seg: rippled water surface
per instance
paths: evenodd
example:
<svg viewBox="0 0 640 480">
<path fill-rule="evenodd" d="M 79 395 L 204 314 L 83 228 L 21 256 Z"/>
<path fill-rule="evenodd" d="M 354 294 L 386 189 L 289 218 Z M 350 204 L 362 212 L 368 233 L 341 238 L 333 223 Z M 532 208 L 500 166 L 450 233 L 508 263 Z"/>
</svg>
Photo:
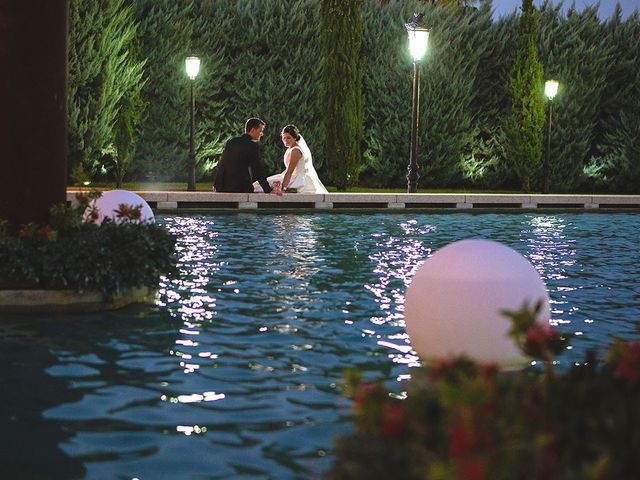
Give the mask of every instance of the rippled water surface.
<svg viewBox="0 0 640 480">
<path fill-rule="evenodd" d="M 518 214 L 432 214 L 418 213 L 368 214 L 278 214 L 238 213 L 203 216 L 167 216 L 157 219 L 179 238 L 181 279 L 162 282 L 158 303 L 93 316 L 39 317 L 27 322 L 5 317 L 1 323 L 0 374 L 2 431 L 0 471 L 15 478 L 164 479 L 260 479 L 319 478 L 330 465 L 333 437 L 348 430 L 349 403 L 341 396 L 339 385 L 344 367 L 359 367 L 368 376 L 383 377 L 392 382 L 407 377 L 417 362 L 403 329 L 403 295 L 419 262 L 439 248 L 458 239 L 477 237 L 498 240 L 518 250 L 532 262 L 548 284 L 554 317 L 562 328 L 578 334 L 563 362 L 579 361 L 587 348 L 604 348 L 614 335 L 632 337 L 640 308 L 640 215 L 632 213 Z"/>
</svg>

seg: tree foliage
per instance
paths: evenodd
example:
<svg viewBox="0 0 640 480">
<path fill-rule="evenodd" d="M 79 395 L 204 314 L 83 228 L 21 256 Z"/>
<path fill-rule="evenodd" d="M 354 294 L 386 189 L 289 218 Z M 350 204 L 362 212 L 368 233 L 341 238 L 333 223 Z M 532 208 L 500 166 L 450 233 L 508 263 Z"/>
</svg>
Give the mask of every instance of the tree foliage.
<svg viewBox="0 0 640 480">
<path fill-rule="evenodd" d="M 553 191 L 576 191 L 585 185 L 584 168 L 593 153 L 594 143 L 598 134 L 598 117 L 600 113 L 600 103 L 605 91 L 608 73 L 612 67 L 611 44 L 597 15 L 597 7 L 588 7 L 580 11 L 570 10 L 566 19 L 561 21 L 559 10 L 552 7 L 548 1 L 542 8 L 541 15 L 545 17 L 540 33 L 541 56 L 546 66 L 546 78 L 560 79 L 562 89 L 554 100 L 554 118 L 551 132 L 552 136 L 552 150 L 550 166 L 550 183 Z"/>
<path fill-rule="evenodd" d="M 196 87 L 196 141 L 199 179 L 211 179 L 225 141 L 239 133 L 247 117 L 259 116 L 268 123 L 261 145 L 268 173 L 282 171 L 283 148 L 278 133 L 287 122 L 297 124 L 310 146 L 320 177 L 331 186 L 341 178 L 370 187 L 404 187 L 410 146 L 412 66 L 404 24 L 420 11 L 431 30 L 429 49 L 421 65 L 421 96 L 418 158 L 422 187 L 455 188 L 519 188 L 525 175 L 532 190 L 540 187 L 542 142 L 516 128 L 525 118 L 533 132 L 539 127 L 543 80 L 553 77 L 561 83 L 555 100 L 551 145 L 551 191 L 575 191 L 587 189 L 638 191 L 640 126 L 634 120 L 640 105 L 640 19 L 634 14 L 623 21 L 619 12 L 606 22 L 592 8 L 564 11 L 547 0 L 540 8 L 538 31 L 528 38 L 527 49 L 536 48 L 547 76 L 534 79 L 535 67 L 511 79 L 522 87 L 538 82 L 536 104 L 513 101 L 509 79 L 518 49 L 518 24 L 533 18 L 517 12 L 494 19 L 491 0 L 461 4 L 413 0 L 389 0 L 382 9 L 379 0 L 332 2 L 344 13 L 331 24 L 332 33 L 342 32 L 345 39 L 323 50 L 321 11 L 332 3 L 317 0 L 131 0 L 135 8 L 133 21 L 139 44 L 139 61 L 146 60 L 141 98 L 147 107 L 133 136 L 135 148 L 128 178 L 138 180 L 185 181 L 189 135 L 189 81 L 184 70 L 184 57 L 197 54 L 202 61 Z M 105 94 L 121 83 L 99 41 L 116 5 L 129 5 L 125 0 L 72 1 L 70 120 L 72 159 L 83 157 L 97 169 L 100 150 L 114 142 L 116 96 Z M 325 153 L 324 138 L 337 141 L 342 135 L 349 152 L 361 150 L 352 157 Z M 322 77 L 322 69 L 341 65 L 350 74 Z M 361 75 L 362 96 L 347 94 Z M 514 104 L 520 111 L 520 121 L 511 114 Z M 501 134 L 506 124 L 515 134 Z M 323 77 L 334 86 L 322 88 Z"/>
<path fill-rule="evenodd" d="M 637 113 L 640 109 L 640 64 L 638 60 L 640 49 L 640 19 L 637 12 L 622 21 L 619 5 L 614 14 L 604 27 L 604 35 L 611 49 L 611 53 L 602 74 L 606 76 L 599 104 L 595 116 L 597 120 L 590 159 L 584 170 L 586 175 L 595 188 L 602 189 L 608 186 L 619 191 L 633 191 L 635 186 L 640 185 L 640 124 L 637 120 Z"/>
<path fill-rule="evenodd" d="M 320 106 L 322 122 L 324 129 L 324 155 L 332 181 L 339 190 L 344 190 L 349 186 L 356 184 L 361 165 L 360 160 L 360 144 L 363 134 L 362 59 L 361 55 L 363 26 L 361 8 L 363 0 L 321 0 L 321 8 L 319 32 L 320 48 L 320 56 L 322 64 L 321 77 Z"/>
<path fill-rule="evenodd" d="M 127 0 L 72 0 L 70 4 L 69 79 L 68 101 L 69 119 L 69 169 L 73 170 L 80 166 L 90 174 L 98 172 L 101 166 L 101 152 L 115 142 L 115 126 L 124 116 L 129 115 L 127 99 L 135 99 L 142 87 L 145 61 L 136 57 L 136 23 L 131 2 Z"/>
<path fill-rule="evenodd" d="M 540 164 L 542 150 L 543 130 L 545 119 L 543 92 L 543 68 L 537 54 L 536 38 L 538 26 L 538 12 L 534 9 L 532 0 L 522 0 L 522 14 L 518 27 L 516 58 L 510 75 L 509 82 L 511 98 L 511 111 L 505 125 L 505 148 L 507 159 L 512 163 L 521 183 L 521 187 L 524 192 L 529 192 L 531 187 L 531 180 Z"/>
<path fill-rule="evenodd" d="M 268 2 L 257 0 L 230 0 L 222 2 L 214 0 L 136 0 L 137 16 L 141 22 L 142 54 L 149 60 L 148 80 L 143 92 L 143 99 L 150 104 L 142 119 L 142 137 L 137 148 L 134 169 L 136 178 L 151 180 L 185 180 L 189 133 L 189 81 L 183 68 L 186 56 L 195 55 L 201 57 L 201 70 L 195 81 L 196 97 L 196 142 L 197 176 L 210 178 L 228 139 L 241 133 L 246 119 L 254 115 L 266 121 L 267 129 L 261 143 L 264 160 L 269 172 L 283 171 L 283 148 L 279 137 L 280 129 L 288 123 L 297 124 L 310 145 L 316 166 L 321 168 L 320 132 L 317 95 L 319 89 L 317 33 L 319 6 L 315 0 Z"/>
</svg>

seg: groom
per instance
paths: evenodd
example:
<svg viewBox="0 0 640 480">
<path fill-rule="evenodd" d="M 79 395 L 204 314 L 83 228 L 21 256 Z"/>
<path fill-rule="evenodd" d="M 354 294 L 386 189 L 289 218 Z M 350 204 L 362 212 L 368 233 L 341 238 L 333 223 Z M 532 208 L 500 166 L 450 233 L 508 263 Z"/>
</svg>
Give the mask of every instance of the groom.
<svg viewBox="0 0 640 480">
<path fill-rule="evenodd" d="M 279 193 L 268 184 L 260 158 L 258 143 L 263 135 L 266 123 L 258 118 L 250 118 L 246 121 L 244 134 L 228 141 L 225 147 L 219 163 L 214 186 L 216 192 L 233 192 L 250 193 L 254 191 L 252 183 L 254 179 L 260 183 L 265 193 Z"/>
</svg>

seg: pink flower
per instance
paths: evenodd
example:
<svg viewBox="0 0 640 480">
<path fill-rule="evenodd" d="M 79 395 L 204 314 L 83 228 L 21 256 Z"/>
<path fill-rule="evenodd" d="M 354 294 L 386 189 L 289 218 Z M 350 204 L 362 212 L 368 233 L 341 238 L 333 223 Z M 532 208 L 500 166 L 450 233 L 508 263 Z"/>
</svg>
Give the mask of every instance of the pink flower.
<svg viewBox="0 0 640 480">
<path fill-rule="evenodd" d="M 454 458 L 459 458 L 468 454 L 472 447 L 468 430 L 463 424 L 457 423 L 452 428 L 450 432 L 449 445 L 450 455 Z"/>
<path fill-rule="evenodd" d="M 460 471 L 461 475 L 461 479 L 468 480 L 483 480 L 487 478 L 487 471 L 485 463 L 478 459 L 474 459 L 464 463 L 461 467 Z"/>
<path fill-rule="evenodd" d="M 50 241 L 55 241 L 57 238 L 57 231 L 48 225 L 45 226 L 40 229 L 40 235 L 43 240 Z"/>
<path fill-rule="evenodd" d="M 403 405 L 399 403 L 388 403 L 383 406 L 382 417 L 382 421 L 380 431 L 383 436 L 390 438 L 401 438 L 405 431 L 405 410 Z"/>
<path fill-rule="evenodd" d="M 525 351 L 530 354 L 536 356 L 540 355 L 549 348 L 550 344 L 559 337 L 555 328 L 547 324 L 534 323 L 527 331 L 525 339 Z"/>
<path fill-rule="evenodd" d="M 118 218 L 130 218 L 131 214 L 131 207 L 128 205 L 124 204 L 120 204 L 118 210 L 115 212 Z"/>
<path fill-rule="evenodd" d="M 363 409 L 368 402 L 371 395 L 378 389 L 378 385 L 374 383 L 370 382 L 362 382 L 358 386 L 356 391 L 354 395 L 354 407 L 356 410 Z"/>
<path fill-rule="evenodd" d="M 484 364 L 480 366 L 480 372 L 482 376 L 485 380 L 494 380 L 499 370 L 498 365 L 494 363 L 490 363 L 488 364 Z"/>
<path fill-rule="evenodd" d="M 632 383 L 636 383 L 640 381 L 640 340 L 626 342 L 621 346 L 616 357 L 614 371 L 614 375 L 627 380 Z"/>
</svg>

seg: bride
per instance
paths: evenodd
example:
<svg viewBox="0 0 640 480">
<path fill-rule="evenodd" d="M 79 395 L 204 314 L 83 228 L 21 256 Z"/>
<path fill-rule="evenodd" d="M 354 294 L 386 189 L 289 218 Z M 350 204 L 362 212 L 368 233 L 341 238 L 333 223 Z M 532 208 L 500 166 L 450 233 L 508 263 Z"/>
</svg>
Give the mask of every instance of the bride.
<svg viewBox="0 0 640 480">
<path fill-rule="evenodd" d="M 280 188 L 283 192 L 310 193 L 327 193 L 327 190 L 319 179 L 312 162 L 312 156 L 309 148 L 296 125 L 291 124 L 284 127 L 281 133 L 281 138 L 283 143 L 287 148 L 284 157 L 285 171 L 279 174 L 268 177 L 267 180 L 272 187 L 276 189 Z M 259 193 L 264 192 L 257 181 L 254 184 L 254 192 Z"/>
</svg>

